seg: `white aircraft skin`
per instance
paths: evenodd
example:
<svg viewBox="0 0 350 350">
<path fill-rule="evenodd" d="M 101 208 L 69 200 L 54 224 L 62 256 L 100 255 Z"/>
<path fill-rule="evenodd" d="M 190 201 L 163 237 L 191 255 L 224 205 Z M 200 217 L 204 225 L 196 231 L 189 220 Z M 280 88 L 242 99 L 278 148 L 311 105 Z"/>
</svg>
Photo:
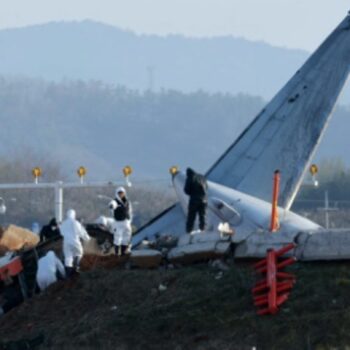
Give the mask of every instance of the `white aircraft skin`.
<svg viewBox="0 0 350 350">
<path fill-rule="evenodd" d="M 254 231 L 259 230 L 269 231 L 270 224 L 272 205 L 268 202 L 252 196 L 216 183 L 208 181 L 208 208 L 207 212 L 208 220 L 208 230 L 217 231 L 217 227 L 220 222 L 228 222 L 234 229 L 235 233 L 233 241 L 240 241 L 244 239 Z M 323 228 L 315 223 L 286 209 L 278 208 L 279 215 L 280 231 L 287 233 L 292 233 L 302 231 L 317 232 Z M 188 197 L 184 192 L 184 187 L 186 179 L 185 174 L 178 172 L 173 178 L 173 185 L 178 198 L 185 215 L 187 215 Z M 271 190 L 272 188 L 272 176 L 271 178 Z"/>
</svg>

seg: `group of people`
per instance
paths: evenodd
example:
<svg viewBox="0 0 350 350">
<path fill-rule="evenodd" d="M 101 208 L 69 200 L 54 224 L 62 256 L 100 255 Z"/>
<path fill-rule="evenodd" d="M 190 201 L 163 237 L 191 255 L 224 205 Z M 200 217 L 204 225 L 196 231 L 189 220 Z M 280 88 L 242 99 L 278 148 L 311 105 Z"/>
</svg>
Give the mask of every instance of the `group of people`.
<svg viewBox="0 0 350 350">
<path fill-rule="evenodd" d="M 63 244 L 64 266 L 53 251 L 47 252 L 45 256 L 41 257 L 38 262 L 38 268 L 36 277 L 39 288 L 43 290 L 60 278 L 68 277 L 79 271 L 80 263 L 83 253 L 83 246 L 82 242 L 88 242 L 91 238 L 82 224 L 76 218 L 76 213 L 74 209 L 67 210 L 66 219 L 58 226 L 55 220 L 51 220 L 50 224 L 44 227 L 41 233 L 43 238 L 50 238 L 58 232 L 63 238 Z M 113 236 L 115 255 L 124 255 L 128 253 L 132 232 L 131 222 L 132 218 L 132 208 L 127 196 L 125 188 L 121 187 L 116 190 L 115 199 L 109 203 L 109 207 L 114 218 L 111 229 Z"/>
<path fill-rule="evenodd" d="M 91 238 L 82 224 L 77 220 L 75 210 L 71 209 L 67 211 L 66 218 L 59 226 L 54 218 L 49 224 L 44 226 L 40 232 L 41 241 L 49 240 L 60 235 L 63 237 L 63 247 L 64 263 L 59 259 L 55 253 L 51 250 L 39 259 L 36 276 L 37 287 L 42 291 L 60 279 L 64 279 L 79 271 L 80 263 L 83 256 L 83 241 L 88 242 Z M 132 235 L 132 207 L 124 187 L 118 187 L 115 193 L 115 198 L 108 205 L 114 219 L 110 219 L 108 227 L 113 235 L 113 239 L 115 254 L 120 256 L 128 254 Z M 196 216 L 199 215 L 199 227 L 200 231 L 204 231 L 206 227 L 206 219 L 207 197 L 208 184 L 205 177 L 188 168 L 186 181 L 184 191 L 189 197 L 187 221 L 186 222 L 186 231 L 192 234 Z M 0 309 L 0 315 L 22 301 L 14 299 L 15 292 L 11 291 L 11 302 L 4 303 Z M 20 299 L 22 294 L 17 293 Z M 5 289 L 10 291 L 10 288 Z"/>
<path fill-rule="evenodd" d="M 51 220 L 50 224 L 44 227 L 41 233 L 42 239 L 51 237 L 59 232 L 63 239 L 64 266 L 54 252 L 50 251 L 43 257 L 39 259 L 37 275 L 37 284 L 42 291 L 59 278 L 63 278 L 68 277 L 79 270 L 80 262 L 83 255 L 83 248 L 82 241 L 89 241 L 90 237 L 84 227 L 76 218 L 76 212 L 72 209 L 68 210 L 66 219 L 58 226 L 55 220 Z M 115 193 L 115 199 L 109 203 L 109 208 L 113 217 L 110 227 L 113 238 L 114 247 L 116 255 L 122 256 L 128 253 L 132 234 L 132 207 L 127 195 L 124 187 L 118 187 Z M 190 234 L 193 230 L 194 224 L 197 214 L 199 217 L 199 230 L 204 232 L 206 225 L 207 191 L 208 189 L 206 178 L 188 167 L 186 180 L 184 191 L 189 197 L 188 212 L 186 224 L 186 231 Z"/>
<path fill-rule="evenodd" d="M 79 270 L 80 262 L 83 255 L 83 248 L 82 241 L 89 241 L 90 237 L 83 225 L 76 218 L 76 212 L 71 208 L 67 213 L 66 219 L 59 226 L 53 218 L 48 225 L 44 226 L 40 234 L 42 239 L 54 237 L 58 232 L 63 238 L 64 266 L 53 251 L 49 251 L 45 256 L 39 259 L 37 274 L 37 284 L 42 291 L 49 285 L 57 281 L 57 278 L 64 278 L 71 275 Z M 132 207 L 127 195 L 124 187 L 118 187 L 115 193 L 115 199 L 109 203 L 109 208 L 113 217 L 110 227 L 113 235 L 113 239 L 115 254 L 121 256 L 127 254 L 129 250 L 132 233 L 131 220 L 132 222 Z M 189 234 L 193 231 L 194 224 L 197 214 L 199 217 L 199 228 L 201 231 L 205 230 L 206 222 L 207 194 L 208 186 L 206 180 L 203 176 L 188 168 L 184 192 L 189 196 L 188 213 L 186 225 L 186 229 Z"/>
<path fill-rule="evenodd" d="M 38 267 L 36 275 L 36 281 L 38 286 L 41 291 L 45 290 L 49 286 L 54 283 L 59 279 L 63 279 L 70 276 L 79 271 L 80 261 L 83 255 L 83 248 L 82 241 L 88 241 L 91 239 L 83 225 L 76 219 L 76 214 L 75 210 L 71 209 L 67 211 L 66 218 L 59 227 L 59 231 L 63 239 L 63 243 L 64 265 L 54 252 L 51 250 L 38 260 Z"/>
</svg>

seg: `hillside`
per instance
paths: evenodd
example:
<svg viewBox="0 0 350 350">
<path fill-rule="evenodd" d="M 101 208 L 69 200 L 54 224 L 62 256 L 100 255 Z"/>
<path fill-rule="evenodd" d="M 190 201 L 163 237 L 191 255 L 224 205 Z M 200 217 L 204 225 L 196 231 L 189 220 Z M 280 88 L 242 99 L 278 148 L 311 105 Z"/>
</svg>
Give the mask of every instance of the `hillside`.
<svg viewBox="0 0 350 350">
<path fill-rule="evenodd" d="M 7 158 L 13 156 L 14 149 L 25 158 L 29 150 L 34 150 L 44 159 L 49 160 L 60 168 L 61 173 L 73 177 L 78 166 L 85 165 L 89 171 L 88 175 L 90 179 L 111 179 L 121 175 L 121 167 L 130 163 L 135 169 L 135 178 L 145 178 L 168 179 L 168 168 L 175 163 L 183 169 L 190 165 L 204 173 L 239 135 L 264 105 L 264 101 L 260 98 L 247 95 L 211 94 L 200 91 L 187 94 L 171 90 L 165 90 L 159 93 L 139 92 L 120 87 L 115 87 L 96 82 L 85 83 L 77 81 L 56 84 L 38 80 L 1 78 L 0 83 L 0 137 L 1 143 L 0 156 Z M 350 112 L 345 108 L 339 108 L 330 124 L 316 158 L 341 157 L 349 165 L 348 138 L 350 131 Z"/>
<path fill-rule="evenodd" d="M 247 93 L 269 98 L 282 86 L 307 58 L 308 53 L 300 50 L 292 50 L 274 47 L 262 42 L 253 42 L 240 38 L 228 37 L 206 38 L 190 38 L 174 35 L 163 37 L 152 35 L 137 35 L 132 32 L 122 30 L 116 27 L 90 21 L 52 23 L 16 29 L 0 30 L 0 74 L 32 77 L 58 81 L 63 79 L 74 80 L 98 80 L 108 83 L 127 86 L 127 88 L 145 90 L 152 86 L 158 90 L 162 88 L 190 92 L 200 89 L 211 92 Z M 153 72 L 153 84 L 149 72 L 150 67 Z"/>
<path fill-rule="evenodd" d="M 262 106 L 261 98 L 240 95 L 236 96 L 220 94 L 214 95 L 202 92 L 187 94 L 175 91 L 166 91 L 156 94 L 147 92 L 141 93 L 123 88 L 116 88 L 98 83 L 71 82 L 56 84 L 33 80 L 12 80 L 2 79 L 0 83 L 0 138 L 2 146 L 0 152 L 4 156 L 15 149 L 20 150 L 34 149 L 45 158 L 60 162 L 62 171 L 75 177 L 76 168 L 82 164 L 89 168 L 89 178 L 114 178 L 120 174 L 123 166 L 130 163 L 135 169 L 135 176 L 141 177 L 168 178 L 168 168 L 175 163 L 183 167 L 191 164 L 204 172 L 232 142 L 255 115 Z"/>
<path fill-rule="evenodd" d="M 220 280 L 216 278 L 218 271 L 205 265 L 200 265 L 172 270 L 125 270 L 121 269 L 97 270 L 83 273 L 77 281 L 65 282 L 55 285 L 46 293 L 26 302 L 0 320 L 0 343 L 7 349 L 96 349 L 229 349 L 250 350 L 254 347 L 264 350 L 283 349 L 289 350 L 304 349 L 346 349 L 350 344 L 349 328 L 350 324 L 350 282 L 347 263 L 331 264 L 297 264 L 290 268 L 297 275 L 297 283 L 293 289 L 290 298 L 276 316 L 257 316 L 252 302 L 251 291 L 254 279 L 249 265 L 233 264 Z M 160 293 L 158 287 L 161 282 L 168 289 Z"/>
</svg>

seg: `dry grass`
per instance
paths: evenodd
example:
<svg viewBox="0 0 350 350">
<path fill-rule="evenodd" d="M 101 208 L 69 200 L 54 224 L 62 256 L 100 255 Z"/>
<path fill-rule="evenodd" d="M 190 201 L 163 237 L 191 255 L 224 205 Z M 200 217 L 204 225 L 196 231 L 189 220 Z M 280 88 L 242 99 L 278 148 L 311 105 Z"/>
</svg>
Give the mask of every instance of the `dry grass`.
<svg viewBox="0 0 350 350">
<path fill-rule="evenodd" d="M 217 271 L 204 265 L 172 270 L 126 270 L 122 269 L 96 270 L 84 273 L 76 280 L 55 285 L 45 294 L 28 301 L 3 319 L 0 323 L 0 339 L 5 342 L 22 339 L 30 339 L 41 334 L 45 337 L 42 349 L 96 348 L 107 349 L 249 349 L 255 346 L 259 349 L 344 349 L 350 344 L 350 265 L 346 263 L 332 264 L 297 264 L 291 268 L 297 276 L 297 282 L 288 301 L 276 316 L 257 317 L 252 303 L 251 288 L 254 283 L 254 277 L 249 265 L 234 265 L 220 280 L 215 279 Z M 157 289 L 160 283 L 167 286 L 167 291 L 161 292 Z"/>
</svg>

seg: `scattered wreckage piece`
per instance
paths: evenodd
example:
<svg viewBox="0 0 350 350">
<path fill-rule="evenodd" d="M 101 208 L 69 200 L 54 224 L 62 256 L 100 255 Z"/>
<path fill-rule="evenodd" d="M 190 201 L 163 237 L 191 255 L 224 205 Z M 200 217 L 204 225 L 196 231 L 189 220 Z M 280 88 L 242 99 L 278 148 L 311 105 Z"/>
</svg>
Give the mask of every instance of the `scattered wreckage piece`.
<svg viewBox="0 0 350 350">
<path fill-rule="evenodd" d="M 30 231 L 21 227 L 13 225 L 9 225 L 8 227 L 4 228 L 0 228 L 0 255 L 4 255 L 7 252 L 12 251 L 18 251 L 22 249 L 30 249 L 38 245 L 40 239 L 37 235 Z"/>
<path fill-rule="evenodd" d="M 297 247 L 287 253 L 288 256 L 294 256 L 300 261 L 341 260 L 350 260 L 350 230 L 321 230 L 316 232 L 306 231 L 287 231 L 281 230 L 273 233 L 266 230 L 254 230 L 239 238 L 236 234 L 224 234 L 223 232 L 209 231 L 203 233 L 185 234 L 178 237 L 169 234 L 160 236 L 154 241 L 143 241 L 137 248 L 132 250 L 132 265 L 141 268 L 151 268 L 161 265 L 163 255 L 170 263 L 188 264 L 220 258 L 224 258 L 232 252 L 234 259 L 253 259 L 265 257 L 268 250 L 273 249 L 277 250 L 291 243 L 296 243 Z M 103 249 L 103 244 L 99 245 L 96 241 L 110 242 L 112 235 L 106 230 L 100 231 L 96 225 L 94 235 L 96 240 L 92 241 L 84 249 L 88 255 L 107 256 Z M 114 254 L 114 250 L 110 249 L 108 254 Z M 97 264 L 103 266 L 103 259 Z M 88 265 L 92 264 L 90 260 Z"/>
<path fill-rule="evenodd" d="M 179 237 L 178 246 L 170 250 L 166 258 L 172 263 L 188 264 L 203 261 L 220 258 L 227 256 L 231 250 L 232 243 L 230 237 L 224 238 L 218 233 L 214 232 L 207 232 L 190 235 L 186 234 Z"/>
<path fill-rule="evenodd" d="M 36 277 L 38 256 L 44 254 L 49 250 L 53 250 L 60 253 L 62 244 L 59 238 L 54 238 L 54 239 L 46 241 L 28 249 L 25 243 L 19 251 L 7 252 L 4 256 L 0 258 L 0 283 L 0 295 L 6 295 L 4 308 L 5 312 L 18 305 L 24 300 L 33 296 L 36 292 Z M 21 230 L 15 230 L 16 233 L 24 231 Z M 20 233 L 18 237 L 23 238 Z M 14 234 L 12 229 L 12 239 Z"/>
<path fill-rule="evenodd" d="M 123 264 L 127 261 L 129 261 L 131 266 L 141 268 L 157 268 L 161 263 L 163 258 L 170 248 L 174 247 L 177 243 L 177 239 L 172 236 L 165 235 L 160 237 L 156 240 L 151 242 L 146 241 L 139 246 L 137 250 L 133 250 L 126 256 L 120 257 L 116 256 L 113 247 L 113 235 L 110 231 L 110 228 L 101 224 L 87 224 L 87 230 L 92 239 L 88 242 L 84 244 L 84 252 L 85 254 L 81 262 L 83 270 L 88 270 L 96 267 L 109 268 L 121 266 Z"/>
<path fill-rule="evenodd" d="M 280 232 L 272 233 L 268 231 L 262 231 L 254 232 L 248 236 L 245 240 L 235 245 L 234 254 L 235 259 L 258 258 L 263 258 L 266 254 L 267 250 L 272 249 L 280 249 L 284 246 L 291 243 L 296 243 L 297 247 L 286 254 L 289 256 L 294 256 L 300 261 L 317 261 L 340 260 L 350 260 L 350 230 L 343 230 L 323 230 L 316 233 L 306 231 L 304 232 Z"/>
<path fill-rule="evenodd" d="M 0 281 L 4 281 L 10 277 L 13 277 L 19 274 L 23 271 L 23 267 L 21 259 L 17 256 L 13 256 L 13 254 L 8 254 L 1 258 L 0 259 Z"/>
<path fill-rule="evenodd" d="M 323 260 L 321 261 L 334 260 L 350 260 L 350 229 L 345 230 L 326 230 L 313 234 L 305 232 L 299 234 L 296 240 L 298 247 L 296 250 L 295 255 L 298 260 L 307 261 L 316 261 Z"/>
<path fill-rule="evenodd" d="M 231 253 L 235 259 L 249 259 L 264 258 L 267 251 L 271 249 L 278 250 L 289 244 L 297 244 L 294 248 L 285 253 L 289 257 L 294 257 L 301 261 L 350 260 L 350 230 L 346 229 L 338 230 L 324 230 L 316 232 L 304 231 L 279 231 L 274 233 L 264 230 L 253 231 L 243 239 L 237 242 L 234 235 L 223 235 L 215 231 L 210 232 L 181 235 L 178 239 L 177 245 L 167 253 L 167 259 L 172 263 L 188 264 L 218 258 L 222 258 Z"/>
<path fill-rule="evenodd" d="M 234 256 L 236 259 L 257 258 L 263 258 L 266 256 L 266 252 L 270 249 L 279 249 L 288 244 L 296 242 L 299 232 L 284 232 L 272 233 L 269 231 L 262 231 L 256 231 L 247 236 L 247 238 L 239 243 L 240 244 L 235 245 Z M 294 254 L 293 250 L 288 252 L 290 256 Z"/>
</svg>

